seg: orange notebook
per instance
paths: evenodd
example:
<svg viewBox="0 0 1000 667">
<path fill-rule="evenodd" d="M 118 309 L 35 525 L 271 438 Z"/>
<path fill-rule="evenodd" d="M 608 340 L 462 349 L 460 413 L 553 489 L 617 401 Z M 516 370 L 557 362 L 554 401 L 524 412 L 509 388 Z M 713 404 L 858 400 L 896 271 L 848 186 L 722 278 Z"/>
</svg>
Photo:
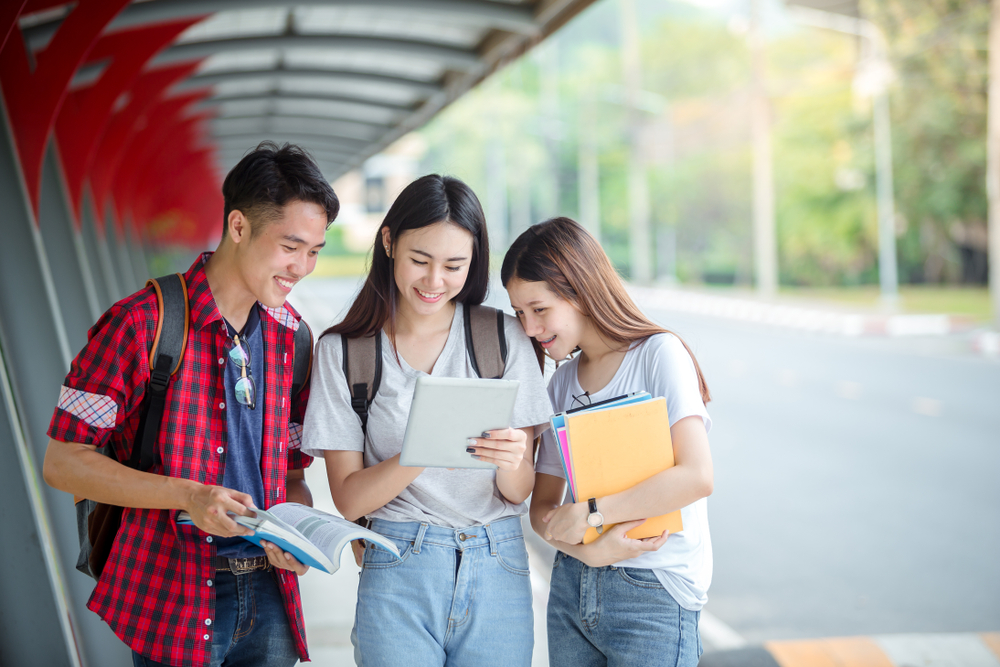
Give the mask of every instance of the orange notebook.
<svg viewBox="0 0 1000 667">
<path fill-rule="evenodd" d="M 570 453 L 574 478 L 574 493 L 577 500 L 604 496 L 625 490 L 675 465 L 665 398 L 661 397 L 642 402 L 604 410 L 567 414 L 566 419 Z M 680 509 L 664 515 L 650 518 L 642 525 L 629 531 L 626 535 L 635 539 L 658 536 L 665 530 L 675 533 L 683 530 Z M 596 528 L 588 528 L 582 543 L 589 544 L 599 537 Z M 606 531 L 612 524 L 605 524 Z"/>
</svg>

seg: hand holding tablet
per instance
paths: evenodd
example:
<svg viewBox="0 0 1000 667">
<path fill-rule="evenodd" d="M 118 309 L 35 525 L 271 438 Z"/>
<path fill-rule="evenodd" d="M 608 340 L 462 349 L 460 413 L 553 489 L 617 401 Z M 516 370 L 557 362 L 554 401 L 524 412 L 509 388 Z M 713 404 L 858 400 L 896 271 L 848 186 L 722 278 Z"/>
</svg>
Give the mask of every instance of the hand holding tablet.
<svg viewBox="0 0 1000 667">
<path fill-rule="evenodd" d="M 523 460 L 524 451 L 529 443 L 526 434 L 519 429 L 511 428 L 506 428 L 483 432 L 483 438 L 470 438 L 467 452 L 478 460 L 491 463 L 501 470 L 516 470 Z"/>
<path fill-rule="evenodd" d="M 521 435 L 508 432 L 519 382 L 508 380 L 422 377 L 417 379 L 401 451 L 400 466 L 496 469 L 495 460 L 503 467 L 512 456 L 511 451 L 503 452 L 488 446 L 489 440 L 481 437 L 484 432 L 497 430 L 497 437 L 512 440 Z M 484 447 L 479 460 L 466 449 Z M 475 439 L 476 444 L 470 444 L 470 439 Z"/>
</svg>

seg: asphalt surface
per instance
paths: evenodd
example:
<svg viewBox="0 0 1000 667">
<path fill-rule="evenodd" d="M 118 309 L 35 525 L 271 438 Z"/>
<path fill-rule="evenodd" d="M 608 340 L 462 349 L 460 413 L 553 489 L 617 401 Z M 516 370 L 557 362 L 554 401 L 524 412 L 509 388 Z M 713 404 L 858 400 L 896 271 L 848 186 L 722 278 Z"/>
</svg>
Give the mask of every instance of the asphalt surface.
<svg viewBox="0 0 1000 667">
<path fill-rule="evenodd" d="M 969 354 L 967 340 L 955 336 L 920 339 L 853 338 L 801 333 L 713 318 L 649 310 L 648 315 L 683 336 L 696 353 L 715 399 L 708 406 L 714 422 L 710 436 L 715 466 L 715 492 L 708 502 L 715 555 L 715 574 L 707 610 L 749 641 L 869 634 L 990 631 L 1000 626 L 1000 363 Z M 338 318 L 356 288 L 356 280 L 309 279 L 292 296 L 318 332 Z M 503 290 L 493 292 L 493 305 L 506 305 Z"/>
</svg>

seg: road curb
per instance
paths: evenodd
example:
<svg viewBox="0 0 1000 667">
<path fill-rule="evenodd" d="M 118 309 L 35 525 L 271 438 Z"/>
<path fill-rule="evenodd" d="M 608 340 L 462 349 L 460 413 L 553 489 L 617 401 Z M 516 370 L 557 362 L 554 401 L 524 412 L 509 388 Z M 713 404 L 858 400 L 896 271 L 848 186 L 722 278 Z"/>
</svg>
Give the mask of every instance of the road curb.
<svg viewBox="0 0 1000 667">
<path fill-rule="evenodd" d="M 752 646 L 731 650 L 706 652 L 701 659 L 698 667 L 946 667 L 1000 667 L 1000 632 L 985 633 L 913 634 L 869 636 L 767 642 L 761 646 Z"/>
</svg>

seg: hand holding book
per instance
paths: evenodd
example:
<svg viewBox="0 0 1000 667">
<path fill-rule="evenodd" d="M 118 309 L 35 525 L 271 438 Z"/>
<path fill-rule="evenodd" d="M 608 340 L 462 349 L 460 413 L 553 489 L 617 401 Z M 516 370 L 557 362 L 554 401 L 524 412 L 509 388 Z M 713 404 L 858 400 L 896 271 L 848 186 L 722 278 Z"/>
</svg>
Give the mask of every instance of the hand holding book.
<svg viewBox="0 0 1000 667">
<path fill-rule="evenodd" d="M 591 567 L 604 567 L 626 560 L 638 557 L 644 553 L 659 550 L 666 542 L 670 532 L 665 530 L 660 536 L 637 539 L 628 537 L 627 533 L 641 527 L 646 520 L 638 520 L 618 523 L 608 529 L 577 556 L 582 562 Z"/>
</svg>

